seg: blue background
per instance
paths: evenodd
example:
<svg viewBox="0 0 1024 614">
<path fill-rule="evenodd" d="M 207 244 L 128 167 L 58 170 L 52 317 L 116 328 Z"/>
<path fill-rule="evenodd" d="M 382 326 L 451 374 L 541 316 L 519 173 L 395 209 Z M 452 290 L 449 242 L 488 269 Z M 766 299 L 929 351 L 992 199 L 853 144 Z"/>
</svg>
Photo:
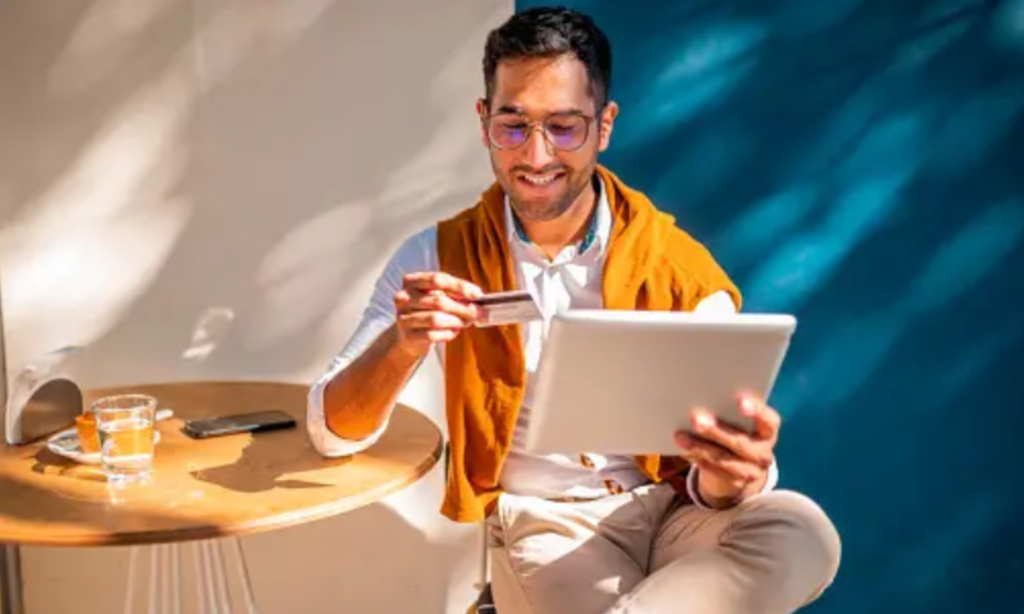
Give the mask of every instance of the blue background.
<svg viewBox="0 0 1024 614">
<path fill-rule="evenodd" d="M 800 317 L 799 331 L 772 400 L 786 418 L 779 452 L 783 486 L 804 491 L 819 501 L 836 523 L 844 540 L 843 565 L 834 587 L 806 611 L 834 613 L 1024 613 L 1024 232 L 1024 0 L 983 2 L 880 0 L 666 0 L 662 1 L 580 0 L 565 4 L 589 12 L 612 39 L 614 58 L 612 97 L 623 106 L 611 147 L 602 161 L 708 245 L 744 291 L 747 311 L 789 311 Z M 520 0 L 519 9 L 543 4 Z"/>
</svg>

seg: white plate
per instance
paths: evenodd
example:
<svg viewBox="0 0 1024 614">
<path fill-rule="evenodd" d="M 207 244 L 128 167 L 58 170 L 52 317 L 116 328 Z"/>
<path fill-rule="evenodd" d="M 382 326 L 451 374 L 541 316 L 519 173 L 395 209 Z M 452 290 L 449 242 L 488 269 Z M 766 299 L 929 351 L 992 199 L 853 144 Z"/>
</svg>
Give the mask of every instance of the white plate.
<svg viewBox="0 0 1024 614">
<path fill-rule="evenodd" d="M 54 434 L 47 442 L 47 448 L 55 454 L 82 464 L 97 465 L 102 461 L 100 452 L 86 453 L 82 451 L 76 428 L 72 427 Z M 157 412 L 156 418 L 158 422 L 168 419 L 173 415 L 173 411 L 169 409 L 162 409 Z M 154 430 L 154 444 L 159 443 L 161 434 Z"/>
</svg>

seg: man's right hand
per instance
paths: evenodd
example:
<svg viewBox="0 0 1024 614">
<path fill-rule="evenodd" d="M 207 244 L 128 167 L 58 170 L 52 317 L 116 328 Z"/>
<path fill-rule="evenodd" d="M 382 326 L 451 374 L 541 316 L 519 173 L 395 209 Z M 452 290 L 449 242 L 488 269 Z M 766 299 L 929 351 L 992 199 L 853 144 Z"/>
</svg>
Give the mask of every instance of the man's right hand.
<svg viewBox="0 0 1024 614">
<path fill-rule="evenodd" d="M 418 357 L 428 354 L 433 343 L 452 340 L 464 328 L 473 324 L 478 315 L 476 306 L 468 301 L 484 296 L 482 290 L 475 285 L 445 273 L 427 272 L 406 275 L 403 280 L 403 288 L 397 292 L 394 298 L 397 315 L 398 341 L 403 350 Z"/>
</svg>

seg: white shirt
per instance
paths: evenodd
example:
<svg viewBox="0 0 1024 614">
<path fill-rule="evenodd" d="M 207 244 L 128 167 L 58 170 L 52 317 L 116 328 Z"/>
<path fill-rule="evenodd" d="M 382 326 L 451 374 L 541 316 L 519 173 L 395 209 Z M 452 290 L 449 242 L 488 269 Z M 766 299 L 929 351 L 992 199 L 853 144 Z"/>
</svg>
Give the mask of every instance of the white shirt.
<svg viewBox="0 0 1024 614">
<path fill-rule="evenodd" d="M 567 246 L 551 261 L 527 239 L 516 223 L 510 206 L 506 203 L 506 228 L 515 269 L 517 287 L 529 291 L 540 308 L 544 319 L 523 325 L 526 378 L 523 405 L 520 409 L 509 455 L 504 464 L 500 482 L 505 492 L 547 498 L 594 498 L 607 495 L 609 482 L 628 491 L 649 481 L 639 470 L 632 457 L 596 454 L 571 457 L 563 455 L 536 455 L 525 452 L 522 447 L 536 386 L 534 382 L 551 318 L 554 314 L 567 309 L 602 309 L 602 275 L 605 252 L 612 228 L 611 211 L 603 189 L 599 189 L 598 205 L 586 238 L 578 245 Z M 386 422 L 377 433 L 358 441 L 346 440 L 335 435 L 328 429 L 324 415 L 323 392 L 326 385 L 374 342 L 395 320 L 393 297 L 401 288 L 404 274 L 439 270 L 435 225 L 407 239 L 390 260 L 377 282 L 371 299 L 354 334 L 309 392 L 307 426 L 314 447 L 324 456 L 333 457 L 355 454 L 374 444 L 387 427 Z M 719 292 L 704 299 L 695 310 L 735 313 L 735 306 L 727 293 Z M 695 490 L 696 471 L 690 471 L 688 483 L 691 498 L 700 505 Z M 773 463 L 765 490 L 773 489 L 777 481 L 777 469 Z M 434 347 L 439 360 L 444 361 L 443 344 Z"/>
</svg>

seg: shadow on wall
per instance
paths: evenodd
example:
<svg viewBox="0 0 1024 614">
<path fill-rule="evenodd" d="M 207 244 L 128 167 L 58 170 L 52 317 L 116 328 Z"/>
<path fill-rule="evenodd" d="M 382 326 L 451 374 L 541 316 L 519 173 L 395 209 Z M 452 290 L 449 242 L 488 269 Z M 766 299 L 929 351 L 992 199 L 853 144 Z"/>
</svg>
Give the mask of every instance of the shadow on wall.
<svg viewBox="0 0 1024 614">
<path fill-rule="evenodd" d="M 623 108 L 606 162 L 708 244 L 744 290 L 749 311 L 789 310 L 799 316 L 800 328 L 772 402 L 786 415 L 780 452 L 783 485 L 810 493 L 828 510 L 844 536 L 844 561 L 836 584 L 810 611 L 835 613 L 890 612 L 910 613 L 1007 612 L 1021 609 L 1019 586 L 1024 579 L 1024 492 L 1020 487 L 1020 434 L 1024 428 L 1022 379 L 1024 227 L 1024 2 L 847 0 L 754 2 L 683 1 L 636 6 L 610 0 L 577 0 L 567 4 L 591 13 L 611 37 L 616 55 L 612 91 Z M 546 3 L 519 1 L 517 10 Z"/>
<path fill-rule="evenodd" d="M 90 385 L 158 379 L 226 376 L 311 378 L 343 344 L 368 296 L 371 282 L 396 244 L 408 234 L 473 203 L 491 175 L 472 106 L 480 91 L 479 63 L 485 31 L 509 11 L 505 2 L 447 1 L 448 6 L 320 0 L 252 5 L 246 3 L 94 0 L 54 5 L 30 2 L 4 3 L 0 17 L 5 93 L 0 121 L 0 218 L 8 344 L 13 369 L 59 346 L 84 346 L 73 369 Z"/>
<path fill-rule="evenodd" d="M 210 378 L 313 381 L 352 331 L 385 259 L 405 236 L 473 203 L 492 179 L 472 105 L 483 89 L 479 65 L 485 33 L 512 11 L 507 0 L 376 1 L 298 0 L 288 3 L 151 0 L 73 0 L 57 3 L 17 0 L 0 4 L 0 254 L 10 377 L 27 364 L 58 361 L 83 386 Z M 438 472 L 380 505 L 310 527 L 253 539 L 255 573 L 285 552 L 303 564 L 267 576 L 268 602 L 292 612 L 288 596 L 300 594 L 307 613 L 332 610 L 341 602 L 364 611 L 392 611 L 413 601 L 430 611 L 442 611 L 447 599 L 464 611 L 478 558 L 475 528 L 454 525 L 439 515 L 441 487 Z M 89 552 L 52 556 L 33 548 L 25 553 L 30 602 L 46 610 L 63 596 L 48 589 L 78 577 L 81 566 L 66 566 Z M 443 423 L 432 374 L 418 378 L 402 400 Z M 366 580 L 392 566 L 399 551 L 399 585 L 382 592 Z M 83 350 L 39 358 L 66 345 Z"/>
</svg>

